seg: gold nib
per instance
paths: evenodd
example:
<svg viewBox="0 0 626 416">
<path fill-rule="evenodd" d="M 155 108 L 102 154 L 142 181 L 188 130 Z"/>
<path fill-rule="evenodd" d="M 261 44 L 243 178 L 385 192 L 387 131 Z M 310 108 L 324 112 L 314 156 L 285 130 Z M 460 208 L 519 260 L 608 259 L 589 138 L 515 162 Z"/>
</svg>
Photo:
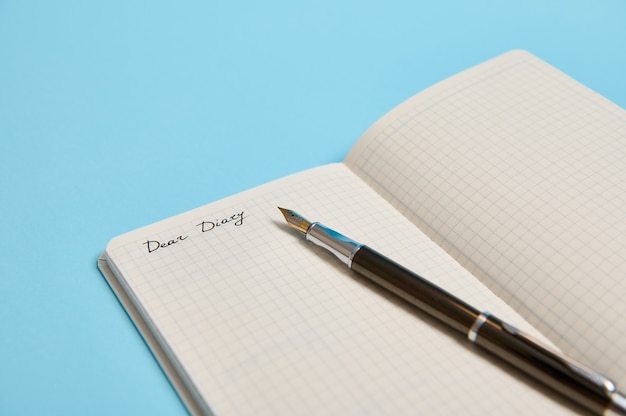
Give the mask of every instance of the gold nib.
<svg viewBox="0 0 626 416">
<path fill-rule="evenodd" d="M 311 223 L 307 220 L 295 212 L 291 210 L 279 207 L 277 208 L 280 210 L 289 226 L 296 229 L 302 233 L 306 233 Z"/>
</svg>

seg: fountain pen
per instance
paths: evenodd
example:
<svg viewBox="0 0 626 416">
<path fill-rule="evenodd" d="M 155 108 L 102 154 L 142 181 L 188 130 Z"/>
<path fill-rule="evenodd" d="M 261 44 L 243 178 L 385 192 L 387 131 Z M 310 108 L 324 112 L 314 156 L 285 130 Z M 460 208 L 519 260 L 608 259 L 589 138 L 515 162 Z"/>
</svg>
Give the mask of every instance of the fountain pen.
<svg viewBox="0 0 626 416">
<path fill-rule="evenodd" d="M 292 210 L 278 207 L 289 226 L 297 230 L 308 241 L 329 251 L 355 272 L 367 278 L 437 319 L 466 335 L 469 341 L 491 352 L 594 414 L 605 415 L 626 415 L 626 397 L 620 393 L 614 383 L 599 373 L 555 350 L 487 312 L 477 309 L 420 276 L 370 248 L 351 239 L 317 222 L 310 222 Z"/>
</svg>

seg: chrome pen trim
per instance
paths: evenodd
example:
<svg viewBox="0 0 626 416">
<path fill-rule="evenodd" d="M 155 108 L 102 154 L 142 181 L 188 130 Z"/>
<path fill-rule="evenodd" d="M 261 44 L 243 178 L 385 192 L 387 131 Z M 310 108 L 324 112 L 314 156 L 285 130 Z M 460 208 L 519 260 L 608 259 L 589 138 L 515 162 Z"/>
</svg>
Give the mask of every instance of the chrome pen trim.
<svg viewBox="0 0 626 416">
<path fill-rule="evenodd" d="M 363 245 L 317 222 L 313 222 L 308 228 L 305 234 L 306 240 L 316 245 L 325 249 L 333 254 L 344 264 L 351 268 L 353 258 L 356 253 Z"/>
</svg>

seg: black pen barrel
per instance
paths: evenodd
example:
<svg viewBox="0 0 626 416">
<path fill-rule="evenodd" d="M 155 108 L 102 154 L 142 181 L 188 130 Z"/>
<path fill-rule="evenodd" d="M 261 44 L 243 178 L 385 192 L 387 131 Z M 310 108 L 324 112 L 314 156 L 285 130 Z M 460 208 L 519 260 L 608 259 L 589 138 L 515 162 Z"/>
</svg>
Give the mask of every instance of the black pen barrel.
<svg viewBox="0 0 626 416">
<path fill-rule="evenodd" d="M 543 345 L 535 339 L 493 316 L 488 316 L 479 331 L 475 343 L 535 378 L 555 390 L 586 408 L 595 414 L 624 414 L 624 409 L 617 403 L 613 406 L 611 394 L 617 394 L 615 386 L 610 380 L 591 369 L 560 353 Z"/>
<path fill-rule="evenodd" d="M 351 269 L 376 283 L 441 321 L 465 334 L 473 342 L 523 371 L 582 406 L 596 414 L 626 415 L 624 404 L 625 398 L 618 393 L 615 386 L 610 380 L 587 367 L 536 340 L 512 326 L 485 312 L 479 311 L 448 292 L 366 246 L 361 246 L 353 253 L 350 265 Z"/>
<path fill-rule="evenodd" d="M 442 322 L 462 333 L 473 343 L 487 350 L 595 414 L 626 416 L 626 396 L 622 395 L 611 380 L 548 346 L 484 311 L 480 311 L 443 289 L 370 248 L 317 222 L 312 223 L 290 210 L 280 208 L 288 224 L 303 234 L 308 241 L 327 250 L 353 270 L 386 289 Z"/>
<path fill-rule="evenodd" d="M 364 276 L 448 325 L 464 333 L 468 332 L 480 314 L 478 310 L 456 297 L 423 278 L 366 246 L 361 246 L 352 258 L 351 269 Z"/>
<path fill-rule="evenodd" d="M 319 223 L 312 223 L 290 210 L 280 208 L 289 225 L 303 234 L 308 241 L 329 251 L 350 268 L 442 322 L 464 334 L 472 342 L 487 350 L 587 409 L 597 414 L 626 416 L 626 397 L 619 392 L 613 382 L 591 369 L 548 346 L 484 311 L 480 311 L 450 293 L 381 254 Z"/>
</svg>

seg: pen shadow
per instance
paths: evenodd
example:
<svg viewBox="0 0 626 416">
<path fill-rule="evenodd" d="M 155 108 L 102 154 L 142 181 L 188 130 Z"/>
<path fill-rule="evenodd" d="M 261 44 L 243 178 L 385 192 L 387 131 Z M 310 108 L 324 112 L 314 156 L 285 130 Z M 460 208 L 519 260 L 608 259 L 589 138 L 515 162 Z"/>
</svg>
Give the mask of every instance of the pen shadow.
<svg viewBox="0 0 626 416">
<path fill-rule="evenodd" d="M 594 413 L 586 411 L 547 386 L 541 383 L 521 370 L 503 360 L 477 345 L 469 341 L 466 335 L 459 332 L 451 328 L 440 321 L 419 309 L 410 303 L 381 286 L 349 269 L 346 269 L 346 275 L 363 285 L 373 292 L 376 296 L 380 296 L 412 315 L 417 319 L 424 321 L 430 326 L 436 328 L 449 338 L 450 342 L 455 342 L 463 348 L 470 351 L 505 372 L 509 374 L 530 388 L 545 395 L 570 410 L 575 414 L 590 415 Z"/>
<path fill-rule="evenodd" d="M 288 225 L 284 220 L 282 221 L 277 220 L 275 219 L 270 220 L 273 222 L 275 226 L 289 234 L 291 234 L 294 236 L 299 235 L 298 231 L 295 230 Z M 303 241 L 307 241 L 303 239 L 305 238 L 299 238 L 299 240 Z"/>
<path fill-rule="evenodd" d="M 435 318 L 420 310 L 412 304 L 379 285 L 360 275 L 344 267 L 347 276 L 358 282 L 373 292 L 376 296 L 380 296 L 410 314 L 426 323 L 430 326 L 437 329 L 442 333 L 449 338 L 450 342 L 455 342 L 463 348 L 470 351 L 505 372 L 509 374 L 530 388 L 550 398 L 571 411 L 575 414 L 588 415 L 592 415 L 593 413 L 586 411 L 547 386 L 541 383 L 521 370 L 503 360 L 477 345 L 469 341 L 466 335 L 459 332 L 451 328 Z"/>
</svg>

